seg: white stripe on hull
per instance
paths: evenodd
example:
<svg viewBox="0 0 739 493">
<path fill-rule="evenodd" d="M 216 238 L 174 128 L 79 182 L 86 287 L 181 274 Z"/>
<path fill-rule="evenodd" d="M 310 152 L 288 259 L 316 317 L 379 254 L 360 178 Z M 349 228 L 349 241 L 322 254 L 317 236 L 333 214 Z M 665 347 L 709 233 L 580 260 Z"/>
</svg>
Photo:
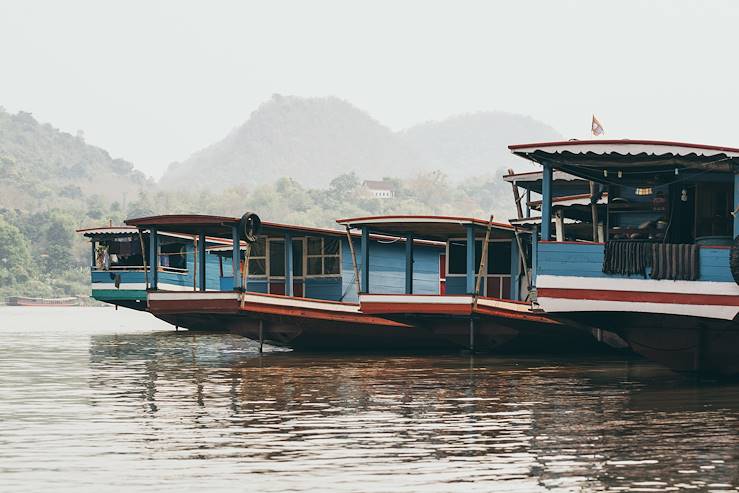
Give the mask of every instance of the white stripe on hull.
<svg viewBox="0 0 739 493">
<path fill-rule="evenodd" d="M 590 300 L 560 298 L 538 297 L 538 303 L 545 312 L 550 313 L 602 312 L 630 312 L 664 314 L 731 320 L 739 313 L 739 307 L 715 305 L 697 305 L 658 303 L 632 302 L 626 301 Z"/>
</svg>

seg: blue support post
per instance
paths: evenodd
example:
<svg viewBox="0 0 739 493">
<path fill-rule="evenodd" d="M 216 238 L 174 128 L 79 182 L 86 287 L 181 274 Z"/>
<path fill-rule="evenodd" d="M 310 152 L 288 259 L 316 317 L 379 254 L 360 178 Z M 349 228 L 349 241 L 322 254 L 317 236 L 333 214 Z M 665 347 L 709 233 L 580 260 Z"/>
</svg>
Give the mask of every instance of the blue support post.
<svg viewBox="0 0 739 493">
<path fill-rule="evenodd" d="M 198 259 L 199 263 L 198 270 L 198 285 L 200 291 L 206 291 L 206 263 L 207 265 L 206 256 L 206 237 L 205 232 L 201 231 L 198 238 Z"/>
<path fill-rule="evenodd" d="M 474 225 L 468 225 L 467 228 L 466 255 L 466 292 L 473 295 L 475 287 L 475 276 L 476 272 L 475 263 L 475 242 Z"/>
<path fill-rule="evenodd" d="M 413 270 L 414 256 L 413 233 L 406 234 L 405 262 L 406 260 L 405 271 L 405 294 L 413 294 Z"/>
<path fill-rule="evenodd" d="M 285 274 L 285 296 L 294 296 L 293 281 L 293 260 L 292 239 L 292 235 L 289 233 L 285 233 L 284 240 Z"/>
<path fill-rule="evenodd" d="M 739 206 L 739 174 L 734 174 L 734 190 L 733 201 L 734 211 L 736 211 Z M 733 234 L 735 238 L 739 234 L 739 213 L 736 213 L 733 220 Z"/>
<path fill-rule="evenodd" d="M 526 189 L 525 199 L 525 203 L 526 201 L 525 208 L 525 215 L 527 218 L 531 216 L 530 204 L 531 198 L 531 193 L 530 189 Z"/>
<path fill-rule="evenodd" d="M 150 228 L 149 233 L 149 261 L 148 265 L 149 271 L 148 273 L 149 277 L 149 285 L 151 290 L 156 290 L 158 286 L 158 268 L 159 264 L 158 249 L 158 233 L 156 228 Z"/>
<path fill-rule="evenodd" d="M 362 227 L 361 241 L 360 245 L 361 251 L 360 280 L 361 282 L 360 289 L 361 293 L 369 293 L 369 229 L 365 226 Z"/>
<path fill-rule="evenodd" d="M 551 165 L 546 162 L 543 166 L 542 198 L 541 215 L 542 213 L 541 238 L 544 242 L 551 238 L 551 225 L 552 203 L 552 181 L 553 171 Z"/>
<path fill-rule="evenodd" d="M 237 226 L 232 226 L 232 264 L 233 286 L 234 291 L 242 291 L 241 280 L 240 262 L 241 258 L 240 251 L 240 241 Z"/>
</svg>

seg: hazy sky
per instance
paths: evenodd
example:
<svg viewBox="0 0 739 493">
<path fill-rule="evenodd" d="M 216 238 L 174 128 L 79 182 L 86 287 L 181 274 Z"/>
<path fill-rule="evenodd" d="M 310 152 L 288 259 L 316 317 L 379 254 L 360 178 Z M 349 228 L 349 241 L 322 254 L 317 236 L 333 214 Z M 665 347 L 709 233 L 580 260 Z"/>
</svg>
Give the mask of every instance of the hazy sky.
<svg viewBox="0 0 739 493">
<path fill-rule="evenodd" d="M 200 1 L 0 1 L 0 105 L 11 111 L 31 111 L 36 118 L 73 133 L 82 128 L 88 141 L 130 161 L 146 173 L 159 177 L 169 162 L 179 160 L 224 136 L 274 93 L 313 96 L 334 95 L 348 100 L 393 129 L 478 110 L 502 110 L 530 115 L 555 127 L 567 137 L 586 137 L 594 111 L 611 137 L 659 138 L 738 146 L 739 71 L 737 67 L 739 6 L 738 1 L 517 1 L 497 2 L 365 1 Z"/>
</svg>

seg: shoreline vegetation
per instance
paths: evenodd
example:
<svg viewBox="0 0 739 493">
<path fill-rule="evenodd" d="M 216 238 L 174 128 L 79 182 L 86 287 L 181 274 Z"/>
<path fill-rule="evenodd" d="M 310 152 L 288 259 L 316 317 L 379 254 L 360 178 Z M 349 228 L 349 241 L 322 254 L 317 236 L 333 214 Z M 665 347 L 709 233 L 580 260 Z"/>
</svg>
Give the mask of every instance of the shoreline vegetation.
<svg viewBox="0 0 739 493">
<path fill-rule="evenodd" d="M 388 178 L 383 180 L 394 194 L 393 198 L 375 198 L 370 195 L 356 174 L 350 173 L 336 177 L 327 188 L 305 188 L 290 178 L 281 178 L 271 184 L 248 188 L 230 188 L 221 192 L 211 191 L 174 192 L 154 190 L 150 193 L 142 191 L 124 209 L 119 201 L 106 202 L 100 196 L 78 203 L 77 207 L 60 210 L 49 203 L 46 210 L 31 212 L 18 209 L 0 208 L 0 300 L 10 296 L 54 297 L 65 296 L 85 296 L 89 294 L 89 266 L 91 262 L 89 244 L 74 231 L 79 228 L 122 224 L 125 218 L 162 214 L 190 213 L 231 215 L 237 217 L 247 210 L 256 211 L 263 219 L 285 223 L 339 229 L 334 220 L 339 217 L 390 214 L 441 214 L 486 217 L 490 211 L 505 211 L 510 209 L 510 188 L 497 176 L 472 178 L 456 184 L 439 171 L 419 175 L 407 180 Z"/>
</svg>

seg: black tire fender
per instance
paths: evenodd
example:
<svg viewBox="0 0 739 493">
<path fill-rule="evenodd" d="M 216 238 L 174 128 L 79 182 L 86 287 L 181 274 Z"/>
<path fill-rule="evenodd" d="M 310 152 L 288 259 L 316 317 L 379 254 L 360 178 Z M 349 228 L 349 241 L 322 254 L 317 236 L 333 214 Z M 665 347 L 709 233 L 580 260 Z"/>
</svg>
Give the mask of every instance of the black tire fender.
<svg viewBox="0 0 739 493">
<path fill-rule="evenodd" d="M 239 222 L 239 237 L 244 239 L 247 243 L 252 243 L 257 240 L 257 236 L 261 230 L 261 220 L 258 215 L 252 212 L 244 213 Z"/>
</svg>

